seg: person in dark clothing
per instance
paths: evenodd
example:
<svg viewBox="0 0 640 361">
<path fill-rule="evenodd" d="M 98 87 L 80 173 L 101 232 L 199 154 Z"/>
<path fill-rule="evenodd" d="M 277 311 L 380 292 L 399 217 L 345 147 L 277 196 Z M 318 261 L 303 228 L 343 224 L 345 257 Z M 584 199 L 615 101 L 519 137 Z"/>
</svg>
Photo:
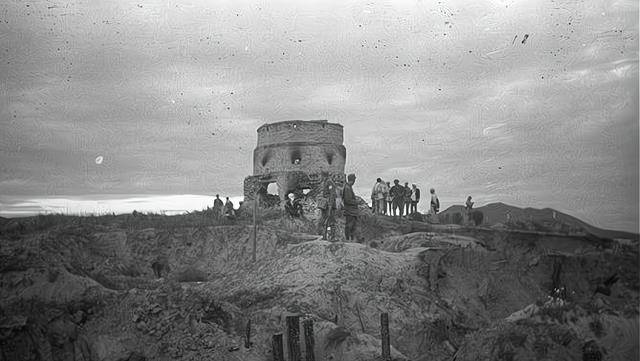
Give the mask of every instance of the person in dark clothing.
<svg viewBox="0 0 640 361">
<path fill-rule="evenodd" d="M 218 217 L 223 214 L 223 209 L 224 205 L 222 200 L 219 198 L 219 194 L 216 194 L 216 198 L 214 200 L 213 210 L 216 217 Z"/>
<path fill-rule="evenodd" d="M 390 194 L 392 197 L 393 212 L 393 216 L 399 215 L 401 218 L 403 214 L 404 200 L 404 187 L 399 184 L 399 180 L 395 179 L 393 188 L 391 186 Z"/>
<path fill-rule="evenodd" d="M 285 212 L 289 215 L 293 217 L 295 216 L 295 213 L 292 200 L 293 198 L 292 194 L 289 194 L 287 197 L 285 202 L 284 205 Z"/>
<path fill-rule="evenodd" d="M 358 206 L 355 194 L 352 188 L 355 182 L 356 178 L 355 174 L 349 174 L 347 177 L 347 184 L 345 184 L 343 192 L 344 212 L 346 218 L 345 233 L 345 237 L 347 241 L 355 239 L 357 226 L 357 222 L 359 214 Z"/>
<path fill-rule="evenodd" d="M 303 216 L 303 208 L 300 200 L 294 193 L 290 193 L 288 196 L 287 200 L 285 203 L 285 209 L 287 213 L 288 214 L 292 217 L 298 218 Z"/>
<path fill-rule="evenodd" d="M 411 213 L 417 213 L 417 204 L 419 203 L 420 197 L 420 190 L 421 189 L 417 188 L 416 184 L 412 184 L 411 206 Z"/>
<path fill-rule="evenodd" d="M 224 207 L 225 211 L 225 215 L 230 217 L 234 216 L 234 206 L 232 202 L 230 201 L 229 197 L 226 197 L 226 201 Z"/>
<path fill-rule="evenodd" d="M 411 205 L 412 189 L 409 187 L 408 182 L 405 182 L 404 187 L 404 199 L 405 213 L 405 217 L 408 217 L 410 213 Z"/>
<path fill-rule="evenodd" d="M 431 188 L 430 191 L 431 195 L 430 210 L 430 214 L 434 215 L 435 216 L 439 212 L 440 204 L 439 200 L 435 192 L 435 188 Z"/>
<path fill-rule="evenodd" d="M 468 197 L 465 204 L 466 215 L 467 219 L 467 223 L 470 223 L 472 218 L 472 210 L 474 203 L 471 196 L 468 196 Z"/>
</svg>

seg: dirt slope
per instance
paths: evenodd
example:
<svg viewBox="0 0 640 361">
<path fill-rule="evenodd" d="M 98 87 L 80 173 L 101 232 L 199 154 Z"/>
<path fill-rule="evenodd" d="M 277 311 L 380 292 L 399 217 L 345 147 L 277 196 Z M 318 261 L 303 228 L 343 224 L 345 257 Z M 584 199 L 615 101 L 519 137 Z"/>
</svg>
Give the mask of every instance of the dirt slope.
<svg viewBox="0 0 640 361">
<path fill-rule="evenodd" d="M 315 320 L 316 360 L 376 360 L 380 353 L 379 319 L 381 312 L 389 312 L 392 354 L 396 360 L 549 359 L 581 359 L 583 346 L 592 339 L 611 361 L 637 355 L 638 293 L 638 253 L 635 247 L 602 248 L 601 244 L 588 239 L 543 237 L 496 231 L 390 222 L 384 218 L 366 218 L 369 235 L 363 244 L 323 241 L 313 234 L 314 221 L 274 217 L 258 226 L 255 263 L 252 259 L 253 227 L 241 219 L 234 224 L 137 229 L 120 224 L 67 226 L 0 236 L 0 340 L 3 360 L 269 360 L 272 334 L 284 331 L 285 316 L 296 315 Z M 614 273 L 619 276 L 606 295 L 593 292 Z M 547 295 L 555 286 L 567 289 L 561 303 Z M 250 319 L 253 345 L 245 350 L 242 338 Z M 161 265 L 161 278 L 156 277 L 151 264 Z M 433 231 L 405 233 L 422 227 Z"/>
</svg>

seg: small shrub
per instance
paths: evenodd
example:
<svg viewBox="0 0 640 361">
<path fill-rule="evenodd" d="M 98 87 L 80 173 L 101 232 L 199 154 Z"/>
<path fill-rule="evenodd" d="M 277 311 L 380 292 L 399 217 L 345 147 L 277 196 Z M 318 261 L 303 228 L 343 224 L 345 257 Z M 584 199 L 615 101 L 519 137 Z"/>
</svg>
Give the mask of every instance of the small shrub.
<svg viewBox="0 0 640 361">
<path fill-rule="evenodd" d="M 409 215 L 409 219 L 413 221 L 425 222 L 426 220 L 424 215 L 418 212 L 415 212 Z"/>
<path fill-rule="evenodd" d="M 484 217 L 483 213 L 480 211 L 473 211 L 471 215 L 471 217 L 475 225 L 478 226 L 482 224 Z"/>
<path fill-rule="evenodd" d="M 455 212 L 454 214 L 453 212 L 451 223 L 461 225 L 463 222 L 463 217 L 461 213 L 459 212 Z"/>
<path fill-rule="evenodd" d="M 442 220 L 444 224 L 451 224 L 451 217 L 449 213 L 445 213 L 447 214 L 442 215 Z"/>
</svg>

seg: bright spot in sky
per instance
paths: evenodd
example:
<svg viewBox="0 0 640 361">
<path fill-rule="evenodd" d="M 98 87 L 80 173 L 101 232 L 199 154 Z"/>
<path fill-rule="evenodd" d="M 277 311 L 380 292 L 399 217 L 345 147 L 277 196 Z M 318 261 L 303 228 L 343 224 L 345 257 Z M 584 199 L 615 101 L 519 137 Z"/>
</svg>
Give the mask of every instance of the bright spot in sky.
<svg viewBox="0 0 640 361">
<path fill-rule="evenodd" d="M 98 156 L 97 158 L 96 156 L 95 162 L 96 164 L 100 164 L 102 163 L 104 158 L 102 157 L 104 156 Z"/>
</svg>

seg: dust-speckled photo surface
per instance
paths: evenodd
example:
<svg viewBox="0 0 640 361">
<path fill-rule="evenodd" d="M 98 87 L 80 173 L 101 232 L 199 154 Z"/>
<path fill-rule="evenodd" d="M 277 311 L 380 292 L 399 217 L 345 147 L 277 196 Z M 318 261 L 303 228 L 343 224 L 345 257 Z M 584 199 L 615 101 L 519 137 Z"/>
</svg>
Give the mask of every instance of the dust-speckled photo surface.
<svg viewBox="0 0 640 361">
<path fill-rule="evenodd" d="M 0 361 L 9 360 L 520 360 L 629 360 L 638 358 L 639 298 L 639 4 L 630 0 L 404 0 L 400 1 L 6 0 L 0 3 Z"/>
</svg>

